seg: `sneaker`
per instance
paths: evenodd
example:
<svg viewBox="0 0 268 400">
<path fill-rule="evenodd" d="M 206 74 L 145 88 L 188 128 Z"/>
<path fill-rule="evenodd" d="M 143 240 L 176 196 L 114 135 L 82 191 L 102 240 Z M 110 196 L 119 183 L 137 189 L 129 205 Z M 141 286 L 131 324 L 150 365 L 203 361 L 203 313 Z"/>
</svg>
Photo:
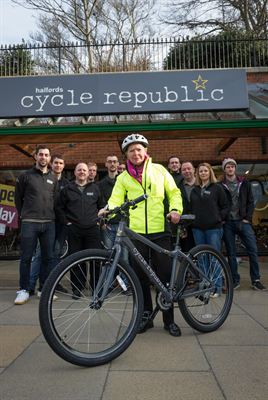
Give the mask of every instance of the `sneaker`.
<svg viewBox="0 0 268 400">
<path fill-rule="evenodd" d="M 220 293 L 216 292 L 215 293 L 211 293 L 210 296 L 210 298 L 216 298 L 220 297 Z"/>
<path fill-rule="evenodd" d="M 265 291 L 268 289 L 259 281 L 261 280 L 257 280 L 253 282 L 251 286 L 252 288 L 252 289 L 261 291 Z"/>
<path fill-rule="evenodd" d="M 15 300 L 14 303 L 14 304 L 19 305 L 25 304 L 29 299 L 29 292 L 25 290 L 19 290 L 18 292 L 17 290 L 17 295 Z"/>
<path fill-rule="evenodd" d="M 37 297 L 40 298 L 42 294 L 42 293 L 39 289 L 37 292 Z M 58 296 L 54 295 L 53 294 L 53 299 L 54 301 L 58 299 Z"/>
<path fill-rule="evenodd" d="M 239 288 L 240 287 L 240 283 L 239 282 L 235 282 L 233 285 L 233 289 L 235 290 Z"/>
</svg>

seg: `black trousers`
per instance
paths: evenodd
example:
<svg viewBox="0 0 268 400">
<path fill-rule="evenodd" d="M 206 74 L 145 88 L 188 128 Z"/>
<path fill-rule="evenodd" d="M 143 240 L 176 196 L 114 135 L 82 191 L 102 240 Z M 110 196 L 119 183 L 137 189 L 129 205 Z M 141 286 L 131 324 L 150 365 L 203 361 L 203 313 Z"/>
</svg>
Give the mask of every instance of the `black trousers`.
<svg viewBox="0 0 268 400">
<path fill-rule="evenodd" d="M 82 228 L 72 224 L 67 226 L 68 232 L 69 255 L 81 250 L 88 249 L 101 248 L 101 244 L 99 227 L 96 226 L 88 228 Z M 82 264 L 72 268 L 70 275 L 73 290 L 83 290 L 87 277 L 86 264 Z M 95 286 L 99 277 L 99 270 L 96 266 L 90 265 L 90 277 L 89 281 L 92 289 Z"/>
<path fill-rule="evenodd" d="M 134 245 L 142 255 L 147 262 L 151 256 L 150 264 L 152 268 L 156 273 L 159 277 L 163 284 L 165 285 L 169 282 L 171 274 L 172 262 L 171 258 L 170 258 L 164 254 L 161 254 L 150 248 L 146 245 L 138 241 L 133 240 Z M 139 278 L 142 288 L 144 299 L 144 311 L 153 312 L 153 307 L 150 286 L 151 284 L 149 279 L 145 273 L 142 270 L 138 263 L 131 257 L 131 264 L 135 270 L 136 273 Z M 162 247 L 166 249 L 171 250 L 171 236 L 158 237 L 157 239 L 153 239 L 152 237 L 144 235 L 155 243 Z M 173 306 L 168 310 L 163 312 L 163 321 L 165 325 L 169 325 L 174 322 L 174 311 Z"/>
</svg>

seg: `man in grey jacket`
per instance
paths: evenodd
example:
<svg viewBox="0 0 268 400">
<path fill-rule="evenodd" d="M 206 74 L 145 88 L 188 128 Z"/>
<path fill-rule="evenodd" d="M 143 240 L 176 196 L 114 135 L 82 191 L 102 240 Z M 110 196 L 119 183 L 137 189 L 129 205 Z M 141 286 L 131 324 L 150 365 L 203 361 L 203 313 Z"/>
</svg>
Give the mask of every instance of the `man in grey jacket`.
<svg viewBox="0 0 268 400">
<path fill-rule="evenodd" d="M 29 285 L 31 262 L 38 240 L 41 248 L 41 254 L 40 287 L 42 287 L 52 267 L 53 259 L 53 251 L 55 236 L 55 219 L 54 202 L 57 185 L 57 180 L 56 176 L 52 174 L 48 167 L 51 159 L 50 150 L 46 145 L 41 145 L 37 147 L 35 157 L 36 162 L 34 167 L 20 175 L 16 181 L 15 196 L 15 202 L 21 222 L 21 248 L 20 271 L 20 289 L 17 293 L 15 304 L 20 305 L 26 303 L 29 298 Z"/>
</svg>

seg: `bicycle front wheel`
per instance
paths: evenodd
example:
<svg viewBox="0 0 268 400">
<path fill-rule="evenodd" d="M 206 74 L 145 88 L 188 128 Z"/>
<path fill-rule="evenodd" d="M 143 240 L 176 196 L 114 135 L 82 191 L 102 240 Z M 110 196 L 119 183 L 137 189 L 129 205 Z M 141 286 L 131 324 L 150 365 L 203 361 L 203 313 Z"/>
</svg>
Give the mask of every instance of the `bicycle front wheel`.
<svg viewBox="0 0 268 400">
<path fill-rule="evenodd" d="M 140 321 L 143 309 L 143 296 L 139 281 L 134 271 L 127 265 L 120 262 L 117 267 L 107 295 L 102 302 L 96 300 L 96 291 L 100 296 L 109 272 L 110 262 L 109 257 L 111 253 L 105 250 L 84 250 L 67 257 L 51 272 L 42 290 L 39 309 L 39 316 L 41 328 L 45 338 L 52 349 L 62 358 L 71 363 L 82 366 L 96 366 L 109 362 L 120 355 L 130 345 L 134 338 Z"/>
<path fill-rule="evenodd" d="M 182 315 L 187 323 L 193 328 L 201 332 L 209 332 L 217 330 L 223 324 L 227 317 L 231 308 L 233 296 L 233 286 L 229 267 L 223 256 L 212 247 L 207 245 L 199 245 L 190 250 L 189 255 L 194 263 L 204 275 L 198 274 L 188 261 L 184 260 L 181 265 L 178 276 L 178 287 L 182 292 L 182 299 L 179 299 L 178 304 Z"/>
</svg>

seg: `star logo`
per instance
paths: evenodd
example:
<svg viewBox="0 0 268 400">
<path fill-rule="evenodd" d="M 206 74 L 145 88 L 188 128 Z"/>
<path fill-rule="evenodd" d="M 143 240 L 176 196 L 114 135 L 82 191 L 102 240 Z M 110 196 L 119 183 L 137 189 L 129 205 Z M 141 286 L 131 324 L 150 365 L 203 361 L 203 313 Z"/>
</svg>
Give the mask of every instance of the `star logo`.
<svg viewBox="0 0 268 400">
<path fill-rule="evenodd" d="M 192 81 L 195 85 L 195 90 L 200 89 L 206 89 L 206 86 L 205 86 L 208 81 L 209 80 L 202 79 L 201 75 L 200 74 L 196 80 L 192 80 Z"/>
</svg>

